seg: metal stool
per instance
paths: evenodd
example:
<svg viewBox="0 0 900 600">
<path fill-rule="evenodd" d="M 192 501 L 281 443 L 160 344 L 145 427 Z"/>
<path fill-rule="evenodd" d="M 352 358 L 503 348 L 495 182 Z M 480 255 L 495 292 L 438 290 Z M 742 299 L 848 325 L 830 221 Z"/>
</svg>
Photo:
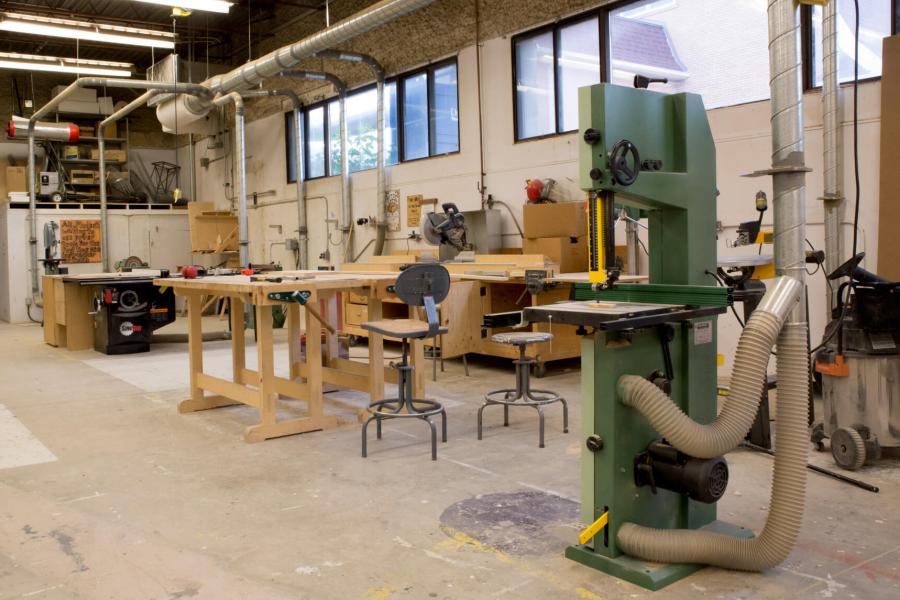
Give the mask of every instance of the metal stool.
<svg viewBox="0 0 900 600">
<path fill-rule="evenodd" d="M 446 333 L 448 329 L 440 326 L 436 305 L 445 299 L 449 292 L 450 280 L 448 271 L 442 266 L 435 264 L 415 264 L 403 271 L 397 279 L 394 290 L 398 298 L 409 306 L 425 306 L 427 322 L 405 319 L 373 321 L 362 324 L 362 328 L 383 336 L 402 340 L 402 358 L 400 363 L 393 366 L 399 370 L 398 397 L 372 402 L 368 408 L 371 415 L 362 426 L 362 457 L 367 457 L 367 426 L 375 419 L 377 439 L 382 438 L 382 421 L 395 418 L 418 418 L 427 422 L 431 429 L 432 461 L 437 459 L 436 438 L 436 428 L 430 417 L 440 414 L 442 423 L 442 441 L 447 442 L 446 412 L 438 401 L 413 398 L 412 377 L 413 366 L 408 361 L 410 339 L 417 340 L 431 338 Z"/>
<path fill-rule="evenodd" d="M 492 342 L 518 346 L 521 355 L 513 362 L 516 366 L 516 387 L 491 391 L 485 395 L 485 403 L 479 408 L 477 422 L 478 440 L 482 440 L 482 431 L 483 411 L 487 406 L 496 404 L 504 406 L 504 427 L 509 425 L 509 406 L 527 406 L 535 408 L 539 415 L 539 447 L 544 449 L 544 415 L 542 406 L 560 401 L 563 408 L 563 432 L 568 434 L 568 410 L 566 401 L 553 391 L 530 389 L 530 366 L 535 361 L 525 355 L 526 346 L 530 344 L 550 341 L 554 338 L 551 333 L 537 332 L 510 332 L 492 335 Z M 502 394 L 502 399 L 495 397 Z"/>
</svg>

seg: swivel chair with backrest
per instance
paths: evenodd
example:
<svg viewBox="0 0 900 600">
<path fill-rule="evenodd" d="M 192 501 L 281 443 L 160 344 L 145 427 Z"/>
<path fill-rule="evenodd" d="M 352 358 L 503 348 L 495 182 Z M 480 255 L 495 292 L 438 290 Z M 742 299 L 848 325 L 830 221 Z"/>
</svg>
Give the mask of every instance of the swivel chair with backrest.
<svg viewBox="0 0 900 600">
<path fill-rule="evenodd" d="M 382 421 L 397 418 L 420 418 L 430 425 L 433 461 L 437 458 L 435 425 L 431 420 L 431 416 L 441 415 L 443 443 L 447 441 L 446 413 L 442 405 L 434 400 L 418 399 L 413 398 L 413 366 L 409 364 L 409 340 L 423 340 L 447 333 L 448 329 L 440 326 L 436 305 L 445 300 L 450 288 L 450 275 L 445 267 L 435 264 L 416 264 L 410 266 L 398 276 L 394 289 L 397 297 L 408 306 L 424 307 L 428 322 L 412 319 L 400 319 L 371 321 L 360 325 L 363 329 L 389 338 L 402 340 L 402 358 L 400 363 L 393 366 L 399 370 L 398 385 L 398 397 L 372 402 L 368 408 L 371 415 L 362 426 L 362 457 L 367 457 L 367 427 L 371 421 L 376 420 L 378 440 L 382 435 Z"/>
</svg>

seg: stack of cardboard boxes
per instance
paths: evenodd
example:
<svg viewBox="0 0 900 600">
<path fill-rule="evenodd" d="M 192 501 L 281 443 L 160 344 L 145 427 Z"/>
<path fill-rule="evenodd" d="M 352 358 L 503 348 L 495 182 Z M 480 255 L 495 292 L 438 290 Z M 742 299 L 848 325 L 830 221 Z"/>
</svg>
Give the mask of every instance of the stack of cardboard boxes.
<svg viewBox="0 0 900 600">
<path fill-rule="evenodd" d="M 523 254 L 542 254 L 558 264 L 562 273 L 583 272 L 588 271 L 588 250 L 586 205 L 584 201 L 572 202 L 526 204 L 523 209 L 524 227 Z"/>
</svg>

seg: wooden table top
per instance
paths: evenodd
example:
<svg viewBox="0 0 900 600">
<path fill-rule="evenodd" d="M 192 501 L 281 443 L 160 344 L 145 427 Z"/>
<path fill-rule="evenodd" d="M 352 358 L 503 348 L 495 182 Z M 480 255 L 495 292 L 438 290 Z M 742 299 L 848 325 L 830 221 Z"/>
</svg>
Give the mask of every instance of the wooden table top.
<svg viewBox="0 0 900 600">
<path fill-rule="evenodd" d="M 170 287 L 178 291 L 192 291 L 201 293 L 218 295 L 237 294 L 266 294 L 274 292 L 310 291 L 321 290 L 364 288 L 382 283 L 395 281 L 398 274 L 364 273 L 348 273 L 332 271 L 309 271 L 275 271 L 265 274 L 271 277 L 302 277 L 302 279 L 290 280 L 280 282 L 252 281 L 250 276 L 240 275 L 210 276 L 187 279 L 181 277 L 157 278 L 152 282 L 157 286 Z"/>
</svg>

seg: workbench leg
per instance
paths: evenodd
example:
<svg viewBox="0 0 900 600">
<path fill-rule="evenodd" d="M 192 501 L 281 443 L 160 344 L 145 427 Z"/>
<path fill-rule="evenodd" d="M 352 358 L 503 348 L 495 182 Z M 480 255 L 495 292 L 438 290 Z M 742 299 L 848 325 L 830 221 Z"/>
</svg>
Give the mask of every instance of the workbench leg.
<svg viewBox="0 0 900 600">
<path fill-rule="evenodd" d="M 306 332 L 306 362 L 307 366 L 308 408 L 309 416 L 315 420 L 321 419 L 323 412 L 323 380 L 322 357 L 322 335 L 323 329 L 321 324 L 318 320 L 307 315 Z"/>
<path fill-rule="evenodd" d="M 369 388 L 370 402 L 384 399 L 384 381 L 385 377 L 383 356 L 384 344 L 384 336 L 368 331 L 368 346 L 369 352 L 368 361 Z M 370 295 L 368 299 L 368 321 L 376 321 L 382 319 L 382 301 Z M 368 411 L 362 411 L 360 417 Z"/>
<path fill-rule="evenodd" d="M 178 412 L 184 413 L 208 409 L 235 403 L 217 396 L 205 397 L 203 389 L 198 386 L 198 376 L 203 373 L 202 340 L 202 296 L 192 294 L 187 297 L 189 328 L 189 355 L 190 387 L 191 397 L 179 403 Z"/>
<path fill-rule="evenodd" d="M 242 383 L 243 379 L 242 372 L 246 368 L 245 341 L 244 302 L 240 299 L 232 297 L 228 299 L 230 303 L 229 312 L 231 327 L 231 332 L 233 375 L 233 381 L 236 383 Z"/>
<path fill-rule="evenodd" d="M 331 291 L 325 299 L 326 309 L 324 315 L 325 319 L 335 327 L 337 327 L 338 319 L 338 293 Z M 332 334 L 326 331 L 326 357 L 330 362 L 330 359 L 339 357 L 339 346 L 337 333 Z"/>
<path fill-rule="evenodd" d="M 288 337 L 289 367 L 290 379 L 294 380 L 299 377 L 300 373 L 299 364 L 301 352 L 300 304 L 294 303 L 289 303 L 287 307 Z"/>
<path fill-rule="evenodd" d="M 269 437 L 266 430 L 276 423 L 276 405 L 277 393 L 273 390 L 274 378 L 273 323 L 272 307 L 265 305 L 256 305 L 255 309 L 256 319 L 257 345 L 257 362 L 259 405 L 260 424 L 248 427 L 245 432 L 245 440 L 249 442 L 261 441 Z"/>
</svg>

